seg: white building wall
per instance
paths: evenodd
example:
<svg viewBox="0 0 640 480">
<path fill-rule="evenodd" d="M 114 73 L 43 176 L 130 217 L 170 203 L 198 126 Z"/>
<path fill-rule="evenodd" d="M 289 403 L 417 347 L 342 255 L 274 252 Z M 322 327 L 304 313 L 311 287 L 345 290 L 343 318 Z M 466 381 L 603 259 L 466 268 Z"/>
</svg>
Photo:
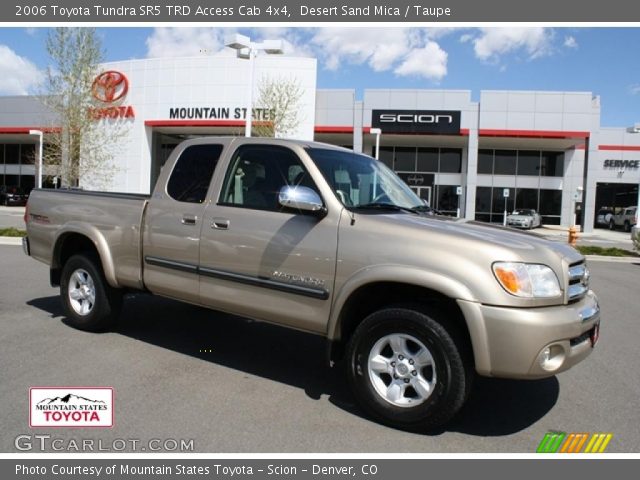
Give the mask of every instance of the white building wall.
<svg viewBox="0 0 640 480">
<path fill-rule="evenodd" d="M 145 121 L 170 121 L 170 109 L 175 108 L 208 107 L 230 109 L 230 121 L 244 121 L 244 113 L 240 118 L 235 115 L 236 108 L 246 109 L 248 98 L 249 61 L 226 55 L 179 58 L 144 59 L 106 63 L 101 66 L 105 70 L 116 70 L 125 74 L 129 81 L 129 92 L 122 104 L 134 106 L 135 119 L 123 119 L 128 125 L 128 132 L 122 140 L 117 158 L 118 173 L 106 189 L 130 192 L 149 193 L 152 158 L 151 137 L 152 129 L 145 125 Z M 316 78 L 316 60 L 312 58 L 289 57 L 277 55 L 259 55 L 255 60 L 253 90 L 254 108 L 258 108 L 259 85 L 262 79 L 290 80 L 298 83 L 303 93 L 300 102 L 300 122 L 297 129 L 290 137 L 300 139 L 313 139 L 315 116 Z"/>
<path fill-rule="evenodd" d="M 587 132 L 591 130 L 592 124 L 591 120 L 593 95 L 589 92 L 553 92 L 531 91 L 492 91 L 482 90 L 480 98 L 481 113 L 480 120 L 480 128 L 495 130 L 529 130 L 577 132 Z"/>
</svg>

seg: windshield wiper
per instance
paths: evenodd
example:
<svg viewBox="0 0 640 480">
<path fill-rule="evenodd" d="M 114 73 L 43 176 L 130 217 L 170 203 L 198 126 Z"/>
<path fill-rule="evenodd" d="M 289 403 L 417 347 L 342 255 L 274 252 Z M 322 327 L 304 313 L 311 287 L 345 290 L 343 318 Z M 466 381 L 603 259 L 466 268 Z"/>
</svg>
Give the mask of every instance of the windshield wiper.
<svg viewBox="0 0 640 480">
<path fill-rule="evenodd" d="M 363 210 L 372 209 L 385 210 L 400 211 L 404 211 L 415 214 L 420 214 L 419 210 L 413 208 L 400 206 L 394 204 L 375 202 L 370 203 L 362 204 L 350 208 L 357 210 Z"/>
</svg>

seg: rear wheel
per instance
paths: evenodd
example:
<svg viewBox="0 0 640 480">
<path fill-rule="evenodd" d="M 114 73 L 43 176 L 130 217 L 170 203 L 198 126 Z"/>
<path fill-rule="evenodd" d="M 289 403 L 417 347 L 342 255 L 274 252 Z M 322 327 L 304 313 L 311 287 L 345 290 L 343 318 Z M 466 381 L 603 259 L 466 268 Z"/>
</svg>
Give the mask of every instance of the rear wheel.
<svg viewBox="0 0 640 480">
<path fill-rule="evenodd" d="M 122 292 L 112 287 L 107 283 L 98 259 L 93 256 L 82 254 L 71 256 L 63 267 L 60 285 L 61 298 L 67 315 L 67 323 L 76 328 L 89 331 L 99 331 L 106 330 L 114 325 L 119 315 L 122 304 Z"/>
<path fill-rule="evenodd" d="M 613 219 L 612 218 L 609 222 L 609 228 L 610 230 L 614 230 L 615 228 L 615 223 Z"/>
<path fill-rule="evenodd" d="M 348 350 L 348 374 L 351 387 L 361 407 L 382 423 L 406 430 L 423 431 L 442 425 L 453 417 L 463 405 L 470 390 L 472 371 L 469 361 L 465 361 L 464 349 L 457 337 L 446 329 L 430 315 L 408 308 L 387 308 L 371 314 L 358 327 L 350 340 Z"/>
<path fill-rule="evenodd" d="M 630 222 L 628 220 L 624 222 L 624 231 L 626 232 L 630 232 L 631 228 Z"/>
</svg>

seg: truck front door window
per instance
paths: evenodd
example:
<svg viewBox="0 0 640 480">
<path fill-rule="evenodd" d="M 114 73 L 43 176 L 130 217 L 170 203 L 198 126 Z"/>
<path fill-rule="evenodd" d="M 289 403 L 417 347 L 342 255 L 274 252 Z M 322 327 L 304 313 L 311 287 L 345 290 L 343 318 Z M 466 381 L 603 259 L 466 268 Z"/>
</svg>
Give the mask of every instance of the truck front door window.
<svg viewBox="0 0 640 480">
<path fill-rule="evenodd" d="M 303 185 L 311 188 L 317 192 L 318 190 L 295 153 L 287 148 L 277 146 L 257 145 L 246 145 L 237 150 L 230 164 L 219 200 L 220 205 L 242 207 L 252 209 L 275 211 L 281 211 L 282 207 L 278 204 L 278 193 L 283 186 L 292 185 Z"/>
</svg>

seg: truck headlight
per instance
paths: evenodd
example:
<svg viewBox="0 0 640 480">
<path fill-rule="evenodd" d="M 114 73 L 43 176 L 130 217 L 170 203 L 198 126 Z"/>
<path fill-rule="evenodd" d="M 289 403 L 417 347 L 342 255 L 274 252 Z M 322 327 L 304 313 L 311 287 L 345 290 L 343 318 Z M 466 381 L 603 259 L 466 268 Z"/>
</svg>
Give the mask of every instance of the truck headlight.
<svg viewBox="0 0 640 480">
<path fill-rule="evenodd" d="M 516 262 L 495 262 L 493 265 L 493 271 L 496 278 L 503 288 L 509 293 L 519 297 L 538 298 L 548 298 L 560 296 L 561 292 L 557 277 L 551 268 L 545 265 Z"/>
</svg>

